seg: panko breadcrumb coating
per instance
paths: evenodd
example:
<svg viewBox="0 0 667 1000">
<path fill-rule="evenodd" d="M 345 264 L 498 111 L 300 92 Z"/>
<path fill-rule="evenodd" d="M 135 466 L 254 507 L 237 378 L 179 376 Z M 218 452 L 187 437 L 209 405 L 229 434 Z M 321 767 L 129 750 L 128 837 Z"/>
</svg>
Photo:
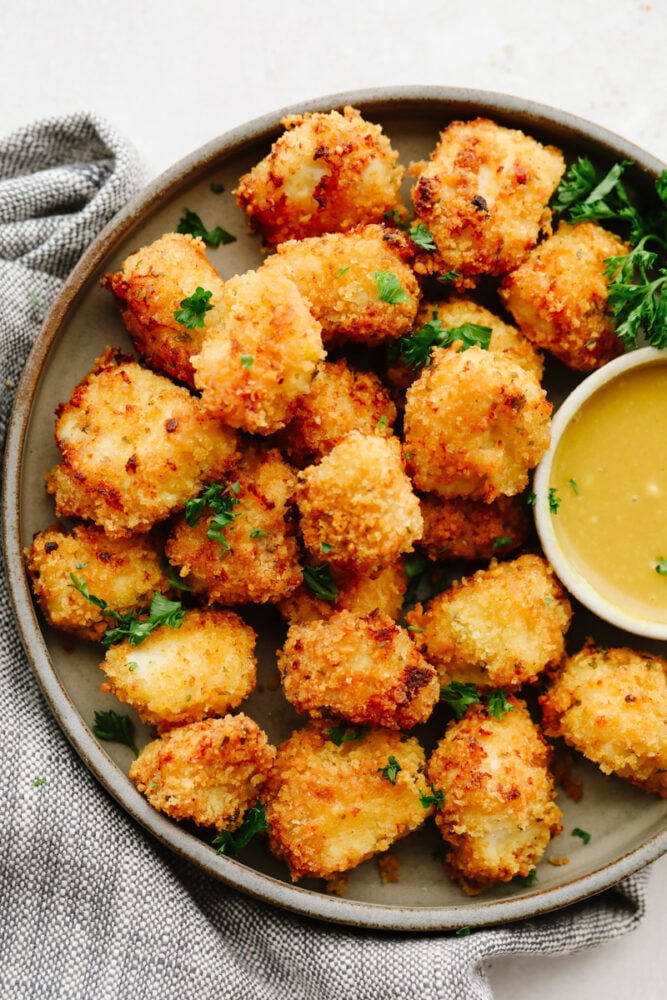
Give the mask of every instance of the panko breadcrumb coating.
<svg viewBox="0 0 667 1000">
<path fill-rule="evenodd" d="M 556 672 L 549 690 L 540 699 L 543 715 L 543 727 L 547 736 L 560 737 L 598 765 L 605 774 L 614 774 L 648 791 L 667 798 L 667 660 L 659 656 L 626 648 L 598 649 L 590 639 L 581 651 L 567 659 L 560 671 Z"/>
<path fill-rule="evenodd" d="M 279 432 L 279 442 L 293 462 L 300 467 L 313 463 L 329 452 L 338 441 L 353 429 L 368 433 L 391 434 L 397 413 L 396 408 L 378 376 L 372 372 L 361 371 L 350 367 L 344 358 L 334 362 L 323 361 L 318 367 L 312 380 L 310 392 L 303 397 L 295 414 L 283 431 Z"/>
<path fill-rule="evenodd" d="M 424 525 L 423 534 L 418 546 L 434 561 L 490 559 L 495 556 L 508 554 L 521 547 L 530 532 L 531 522 L 520 496 L 505 497 L 501 496 L 489 503 L 463 498 L 444 498 L 432 493 L 422 497 L 420 502 Z"/>
<path fill-rule="evenodd" d="M 200 350 L 206 328 L 221 322 L 221 305 L 224 282 L 206 256 L 202 238 L 176 233 L 169 233 L 127 257 L 118 272 L 105 274 L 101 285 L 112 292 L 119 306 L 122 319 L 137 349 L 149 366 L 169 376 L 194 386 L 194 370 L 189 358 Z M 211 293 L 200 326 L 189 327 L 176 319 L 174 314 L 181 311 L 181 303 L 199 288 Z"/>
<path fill-rule="evenodd" d="M 185 387 L 177 386 L 167 378 L 140 367 L 137 362 L 110 349 L 98 359 L 89 375 L 75 388 L 69 401 L 58 406 L 55 435 L 63 460 L 46 475 L 47 491 L 54 495 L 57 517 L 80 517 L 98 523 L 112 538 L 146 532 L 157 522 L 162 521 L 200 491 L 201 484 L 224 474 L 237 460 L 237 434 L 211 417 Z"/>
<path fill-rule="evenodd" d="M 92 641 L 99 640 L 113 623 L 97 605 L 87 600 L 75 587 L 72 580 L 72 573 L 87 584 L 89 593 L 105 601 L 109 609 L 121 615 L 147 609 L 155 593 L 167 594 L 170 588 L 161 561 L 161 553 L 155 539 L 139 535 L 113 540 L 99 526 L 77 525 L 69 533 L 60 525 L 39 532 L 25 551 L 26 563 L 33 590 L 46 619 L 52 627 Z"/>
<path fill-rule="evenodd" d="M 518 130 L 503 127 L 484 117 L 469 121 L 454 121 L 443 131 L 429 161 L 411 164 L 409 173 L 417 179 L 411 191 L 416 221 L 424 223 L 434 238 L 437 251 L 423 254 L 415 266 L 418 271 L 441 274 L 455 272 L 454 285 L 460 288 L 473 286 L 482 275 L 502 275 L 518 266 L 543 232 L 549 232 L 551 216 L 548 203 L 565 169 L 563 154 L 553 146 L 545 146 Z"/>
<path fill-rule="evenodd" d="M 454 348 L 436 348 L 432 353 L 432 363 L 407 390 L 404 420 L 404 448 L 408 469 L 418 489 L 447 497 L 464 496 L 489 502 L 502 495 L 516 495 L 527 486 L 529 471 L 537 465 L 549 446 L 551 405 L 536 377 L 505 355 L 475 346 L 459 351 Z"/>
<path fill-rule="evenodd" d="M 471 578 L 465 578 L 431 600 L 424 612 L 420 603 L 407 616 L 408 622 L 423 630 L 415 634 L 424 654 L 438 670 L 443 686 L 455 681 L 473 684 L 482 689 L 501 687 L 513 688 L 534 681 L 541 672 L 559 662 L 565 653 L 564 638 L 572 616 L 570 603 L 547 560 L 534 554 L 525 554 L 511 561 L 491 563 L 488 569 L 478 570 Z"/>
<path fill-rule="evenodd" d="M 179 628 L 161 626 L 135 647 L 126 641 L 110 647 L 101 666 L 108 680 L 101 687 L 134 708 L 144 722 L 156 725 L 159 730 L 202 720 L 212 715 L 222 715 L 237 707 L 254 689 L 256 680 L 255 633 L 234 611 L 210 610 L 187 610 Z"/>
<path fill-rule="evenodd" d="M 220 325 L 208 328 L 200 353 L 192 357 L 196 387 L 202 391 L 202 403 L 207 410 L 231 426 L 248 432 L 267 435 L 283 427 L 295 412 L 300 398 L 309 391 L 315 367 L 324 357 L 320 325 L 311 315 L 308 305 L 293 282 L 285 276 L 260 269 L 232 278 L 226 283 L 222 303 L 224 317 Z"/>
<path fill-rule="evenodd" d="M 398 439 L 352 431 L 325 456 L 318 465 L 310 466 L 299 474 L 300 485 L 297 497 L 304 543 L 316 559 L 321 560 L 324 552 L 327 561 L 347 569 L 375 569 L 393 562 L 402 553 L 412 551 L 414 543 L 421 535 L 423 525 L 418 499 L 404 470 Z"/>
<path fill-rule="evenodd" d="M 403 210 L 399 190 L 405 171 L 398 163 L 398 155 L 379 125 L 365 121 L 357 109 L 347 106 L 342 112 L 316 113 L 290 116 L 280 122 L 286 130 L 274 143 L 269 154 L 241 178 L 235 192 L 239 206 L 246 212 L 250 225 L 262 234 L 266 243 L 274 246 L 287 240 L 315 236 L 328 232 L 345 231 L 359 224 L 382 222 L 385 211 Z"/>
<path fill-rule="evenodd" d="M 173 729 L 144 747 L 130 768 L 129 776 L 153 807 L 176 820 L 190 820 L 201 826 L 233 831 L 241 825 L 245 812 L 255 804 L 275 758 L 276 749 L 268 743 L 266 735 L 253 720 L 242 713 L 196 722 Z"/>
<path fill-rule="evenodd" d="M 440 686 L 436 671 L 417 650 L 408 631 L 397 624 L 388 615 L 376 610 L 366 615 L 357 615 L 343 610 L 326 620 L 290 626 L 284 646 L 278 652 L 278 665 L 286 698 L 298 711 L 314 718 L 341 717 L 351 722 L 364 725 L 379 725 L 394 729 L 408 729 L 427 720 L 440 696 Z"/>
<path fill-rule="evenodd" d="M 203 596 L 208 602 L 227 604 L 276 602 L 292 593 L 301 583 L 302 577 L 294 523 L 292 500 L 297 484 L 295 471 L 283 459 L 277 449 L 268 449 L 261 444 L 245 442 L 241 460 L 223 487 L 232 502 L 232 522 L 224 527 L 223 534 L 226 544 L 208 536 L 214 511 L 206 506 L 197 524 L 188 524 L 185 516 L 179 517 L 175 522 L 165 550 L 169 561 L 178 568 L 195 594 Z"/>
<path fill-rule="evenodd" d="M 540 860 L 552 837 L 561 832 L 561 811 L 555 803 L 554 783 L 548 769 L 551 751 L 531 719 L 524 702 L 510 697 L 511 709 L 498 718 L 494 717 L 480 703 L 471 706 L 461 721 L 451 723 L 428 762 L 428 778 L 434 788 L 444 793 L 444 802 L 436 813 L 436 823 L 448 847 L 445 866 L 450 875 L 459 881 L 466 893 L 474 895 L 495 883 L 507 882 L 516 876 L 527 876 Z"/>
<path fill-rule="evenodd" d="M 596 223 L 569 224 L 561 221 L 557 232 L 534 248 L 519 267 L 504 278 L 500 288 L 500 295 L 525 336 L 538 347 L 548 351 L 572 369 L 589 373 L 624 351 L 622 343 L 615 333 L 614 322 L 608 304 L 608 282 L 604 274 L 604 261 L 608 258 L 627 254 L 630 246 Z"/>
<path fill-rule="evenodd" d="M 310 305 L 311 311 L 322 327 L 322 335 L 325 343 L 335 337 L 376 345 L 407 334 L 413 326 L 421 295 L 420 285 L 410 265 L 414 255 L 414 247 L 402 232 L 380 225 L 369 225 L 344 233 L 332 233 L 297 241 L 289 241 L 278 246 L 277 253 L 267 258 L 262 267 L 283 273 L 293 280 Z M 380 297 L 381 281 L 376 274 L 393 274 L 404 294 L 396 296 L 397 301 L 387 301 Z"/>
<path fill-rule="evenodd" d="M 310 587 L 305 583 L 278 604 L 278 609 L 289 624 L 301 624 L 315 620 L 328 618 L 340 611 L 347 610 L 355 614 L 364 615 L 377 609 L 395 620 L 400 616 L 407 588 L 408 578 L 403 560 L 400 559 L 374 572 L 346 571 L 334 566 L 330 567 L 331 576 L 337 595 L 332 601 L 318 598 Z"/>
<path fill-rule="evenodd" d="M 422 798 L 431 794 L 424 775 L 425 755 L 417 740 L 395 731 L 375 727 L 367 730 L 348 730 L 343 741 L 334 742 L 328 733 L 336 734 L 336 728 L 330 723 L 312 721 L 278 748 L 277 757 L 261 796 L 266 806 L 270 849 L 287 863 L 293 882 L 305 877 L 325 878 L 355 867 L 378 852 L 385 851 L 397 840 L 416 830 L 433 811 L 433 805 L 422 804 Z"/>
</svg>

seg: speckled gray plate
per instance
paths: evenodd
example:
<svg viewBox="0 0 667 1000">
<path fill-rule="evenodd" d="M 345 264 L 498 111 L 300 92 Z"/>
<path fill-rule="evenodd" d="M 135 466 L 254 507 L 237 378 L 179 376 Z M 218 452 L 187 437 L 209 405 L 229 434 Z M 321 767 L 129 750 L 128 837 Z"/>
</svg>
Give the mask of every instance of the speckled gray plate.
<svg viewBox="0 0 667 1000">
<path fill-rule="evenodd" d="M 184 207 L 197 211 L 208 225 L 222 225 L 239 239 L 209 254 L 224 278 L 260 262 L 259 240 L 249 234 L 231 193 L 239 176 L 268 151 L 284 114 L 354 105 L 369 119 L 381 123 L 405 163 L 429 155 L 440 131 L 450 120 L 485 115 L 561 147 L 568 158 L 588 154 L 603 168 L 620 159 L 634 160 L 642 170 L 639 184 L 648 187 L 663 165 L 626 141 L 572 116 L 522 100 L 488 93 L 437 88 L 399 88 L 332 95 L 256 120 L 211 142 L 166 172 L 113 220 L 84 256 L 66 284 L 35 345 L 20 385 L 7 443 L 3 513 L 7 565 L 16 614 L 30 660 L 57 719 L 85 763 L 124 809 L 173 850 L 237 889 L 305 915 L 352 925 L 410 931 L 444 930 L 501 923 L 547 912 L 601 891 L 658 857 L 667 849 L 667 803 L 603 774 L 585 761 L 577 761 L 574 774 L 584 782 L 584 796 L 578 804 L 560 794 L 565 832 L 552 842 L 546 856 L 570 859 L 567 865 L 540 864 L 538 881 L 528 888 L 512 884 L 497 887 L 479 897 L 467 898 L 444 874 L 437 856 L 439 841 L 433 825 L 397 844 L 393 852 L 401 859 L 400 882 L 383 884 L 373 859 L 352 873 L 346 898 L 327 895 L 318 882 L 291 885 L 285 867 L 271 858 L 262 842 L 250 845 L 239 862 L 217 854 L 206 839 L 155 812 L 127 778 L 131 753 L 122 746 L 97 742 L 90 730 L 95 710 L 117 706 L 112 697 L 100 692 L 100 646 L 72 642 L 46 628 L 33 606 L 22 563 L 22 547 L 55 517 L 43 487 L 43 473 L 58 460 L 53 438 L 54 408 L 65 399 L 107 344 L 131 348 L 110 295 L 99 288 L 101 274 L 116 268 L 128 252 L 175 228 Z M 296 719 L 275 687 L 274 651 L 280 640 L 278 620 L 268 612 L 251 619 L 260 632 L 260 669 L 258 689 L 246 706 L 275 742 L 287 735 Z M 578 615 L 572 630 L 573 648 L 587 632 L 609 642 L 649 646 Z M 561 371 L 551 375 L 551 395 L 557 400 L 569 387 Z M 588 846 L 569 833 L 576 826 L 592 834 Z M 152 734 L 136 721 L 140 741 L 145 743 Z M 215 195 L 210 182 L 223 183 L 225 192 Z"/>
</svg>

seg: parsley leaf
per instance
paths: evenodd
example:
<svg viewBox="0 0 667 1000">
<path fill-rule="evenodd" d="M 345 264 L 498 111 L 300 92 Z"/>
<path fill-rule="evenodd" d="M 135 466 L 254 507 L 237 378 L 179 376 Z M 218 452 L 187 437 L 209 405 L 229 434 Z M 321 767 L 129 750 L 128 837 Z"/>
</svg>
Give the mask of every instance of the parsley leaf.
<svg viewBox="0 0 667 1000">
<path fill-rule="evenodd" d="M 548 499 L 550 514 L 556 515 L 562 502 L 562 499 L 555 488 L 550 488 L 548 494 Z"/>
<path fill-rule="evenodd" d="M 382 768 L 377 769 L 383 778 L 389 781 L 392 785 L 396 785 L 397 774 L 402 770 L 401 766 L 394 756 L 390 754 L 387 764 Z"/>
<path fill-rule="evenodd" d="M 118 624 L 114 627 L 107 629 L 102 638 L 102 643 L 105 648 L 125 640 L 134 646 L 138 645 L 159 626 L 164 625 L 173 628 L 179 628 L 182 623 L 185 613 L 180 602 L 169 600 L 159 593 L 154 593 L 147 619 L 142 620 L 132 613 L 121 614 L 108 606 L 105 600 L 90 593 L 87 583 L 72 572 L 69 577 L 75 589 L 90 603 L 100 608 L 104 613 Z"/>
<path fill-rule="evenodd" d="M 453 681 L 445 687 L 441 688 L 440 699 L 448 704 L 454 712 L 456 719 L 459 720 L 464 716 L 469 706 L 480 701 L 479 695 L 474 685 Z"/>
<path fill-rule="evenodd" d="M 391 304 L 396 304 L 409 301 L 409 297 L 401 285 L 398 279 L 393 273 L 384 271 L 375 271 L 374 276 L 379 299 L 384 302 Z"/>
<path fill-rule="evenodd" d="M 190 329 L 203 328 L 205 313 L 213 308 L 209 301 L 211 297 L 212 293 L 198 286 L 194 293 L 180 302 L 181 309 L 174 312 L 174 318 L 180 323 Z"/>
<path fill-rule="evenodd" d="M 491 328 L 474 323 L 467 322 L 459 326 L 446 328 L 438 317 L 438 313 L 434 309 L 432 319 L 428 321 L 418 330 L 405 337 L 400 338 L 397 343 L 397 353 L 402 362 L 416 371 L 432 363 L 432 348 L 437 347 L 447 347 L 459 341 L 461 345 L 459 351 L 475 346 L 485 349 L 489 347 L 492 332 Z"/>
<path fill-rule="evenodd" d="M 504 688 L 499 688 L 489 692 L 486 701 L 489 714 L 495 718 L 500 719 L 507 712 L 513 711 L 514 707 L 506 699 Z"/>
<path fill-rule="evenodd" d="M 418 223 L 409 228 L 409 235 L 412 240 L 420 249 L 431 252 L 437 249 L 433 236 L 426 226 L 422 223 Z"/>
<path fill-rule="evenodd" d="M 430 808 L 431 805 L 435 805 L 436 809 L 440 809 L 444 804 L 445 797 L 443 791 L 439 789 L 436 790 L 432 784 L 431 789 L 432 794 L 427 794 L 421 791 L 419 792 L 420 802 L 425 809 Z"/>
<path fill-rule="evenodd" d="M 182 234 L 188 234 L 201 237 L 207 245 L 215 248 L 221 244 L 225 245 L 236 241 L 236 237 L 231 234 L 218 225 L 213 230 L 207 230 L 204 224 L 198 214 L 186 208 L 185 209 L 175 231 Z"/>
<path fill-rule="evenodd" d="M 535 884 L 538 880 L 537 876 L 537 872 L 534 867 L 526 876 L 515 876 L 514 881 L 521 885 L 525 887 L 529 887 Z"/>
<path fill-rule="evenodd" d="M 333 580 L 330 563 L 326 562 L 316 566 L 305 566 L 303 572 L 303 579 L 305 583 L 317 599 L 332 602 L 338 598 L 339 594 L 339 590 Z"/>
<path fill-rule="evenodd" d="M 580 828 L 576 827 L 571 830 L 571 835 L 578 837 L 582 840 L 584 844 L 588 844 L 591 839 L 591 834 Z"/>
<path fill-rule="evenodd" d="M 32 788 L 33 787 L 40 787 L 46 784 L 46 778 L 35 778 L 31 783 Z"/>
<path fill-rule="evenodd" d="M 360 739 L 363 737 L 366 731 L 366 727 L 361 726 L 357 727 L 350 727 L 343 722 L 327 730 L 327 735 L 330 741 L 339 747 L 344 743 Z"/>
<path fill-rule="evenodd" d="M 493 539 L 492 546 L 494 552 L 499 551 L 508 547 L 512 545 L 514 540 L 513 540 L 512 536 L 498 536 Z"/>
<path fill-rule="evenodd" d="M 634 164 L 630 161 L 617 162 L 603 177 L 598 173 L 590 160 L 581 156 L 567 171 L 556 192 L 552 206 L 557 213 L 566 213 L 571 224 L 587 221 L 622 221 L 629 224 L 629 240 L 635 244 L 647 234 L 646 225 L 640 213 L 632 204 L 622 180 L 625 170 Z"/>
<path fill-rule="evenodd" d="M 106 711 L 95 711 L 94 722 L 92 729 L 93 734 L 100 740 L 117 742 L 128 746 L 138 757 L 138 751 L 134 741 L 134 733 L 132 721 L 127 715 L 118 714 L 113 710 Z"/>
<path fill-rule="evenodd" d="M 638 346 L 640 332 L 644 333 L 649 344 L 658 348 L 667 348 L 667 294 L 664 289 L 667 278 L 667 268 L 659 268 L 655 277 L 650 277 L 658 258 L 656 253 L 645 249 L 646 240 L 642 240 L 628 255 L 608 258 L 605 262 L 604 274 L 608 282 L 608 302 L 614 318 L 616 333 L 627 347 Z"/>
<path fill-rule="evenodd" d="M 267 830 L 268 826 L 264 804 L 258 802 L 246 812 L 241 826 L 234 831 L 221 830 L 218 835 L 213 841 L 213 845 L 218 847 L 217 853 L 234 856 L 251 841 L 256 834 Z"/>
<path fill-rule="evenodd" d="M 667 576 L 667 559 L 661 556 L 662 557 L 658 557 L 655 563 L 655 572 L 662 576 Z"/>
<path fill-rule="evenodd" d="M 233 523 L 239 512 L 234 509 L 240 503 L 235 495 L 240 488 L 238 483 L 233 483 L 228 488 L 217 484 L 212 484 L 205 488 L 199 496 L 186 502 L 184 511 L 186 523 L 191 527 L 197 526 L 206 507 L 210 508 L 214 512 L 207 530 L 207 538 L 216 541 L 225 548 L 229 549 L 229 545 L 224 535 L 225 528 Z"/>
</svg>

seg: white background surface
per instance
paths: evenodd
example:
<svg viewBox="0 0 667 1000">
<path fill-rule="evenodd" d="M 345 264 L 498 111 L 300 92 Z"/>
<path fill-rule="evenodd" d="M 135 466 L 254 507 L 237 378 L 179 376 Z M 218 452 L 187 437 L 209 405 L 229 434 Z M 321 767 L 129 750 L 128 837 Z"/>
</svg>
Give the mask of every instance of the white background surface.
<svg viewBox="0 0 667 1000">
<path fill-rule="evenodd" d="M 22 0 L 18 4 L 0 0 L 0 131 L 2 135 L 37 118 L 88 108 L 105 116 L 135 143 L 150 179 L 195 148 L 244 121 L 299 101 L 358 88 L 407 84 L 431 84 L 495 90 L 562 108 L 621 134 L 667 162 L 667 2 L 627 0 L 421 0 L 414 4 L 385 0 L 336 0 L 328 5 L 309 0 L 236 0 L 161 0 L 118 0 L 102 5 L 86 0 Z M 606 1000 L 656 1000 L 667 996 L 664 933 L 667 923 L 667 857 L 653 865 L 647 918 L 638 931 L 619 941 L 572 957 L 495 960 L 490 976 L 498 1000 L 587 1000 L 598 995 Z"/>
</svg>

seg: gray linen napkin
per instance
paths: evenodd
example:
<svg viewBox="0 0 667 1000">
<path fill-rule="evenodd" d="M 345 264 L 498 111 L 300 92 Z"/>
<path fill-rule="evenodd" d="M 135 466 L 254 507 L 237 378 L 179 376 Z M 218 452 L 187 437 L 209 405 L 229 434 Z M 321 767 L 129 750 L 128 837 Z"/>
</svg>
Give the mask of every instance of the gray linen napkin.
<svg viewBox="0 0 667 1000">
<path fill-rule="evenodd" d="M 21 647 L 3 578 L 0 582 L 0 644 L 0 996 L 10 998 L 70 998 L 76 1000 L 136 997 L 146 1000 L 189 997 L 264 1000 L 439 1000 L 487 1000 L 491 996 L 484 961 L 504 954 L 564 954 L 611 940 L 637 926 L 644 912 L 645 871 L 588 902 L 548 916 L 463 937 L 366 932 L 314 923 L 242 896 L 170 852 L 138 827 L 96 782 L 65 739 L 46 704 Z M 31 125 L 0 141 L 0 439 L 4 435 L 15 384 L 39 325 L 70 269 L 101 228 L 136 190 L 140 176 L 133 152 L 108 124 L 96 116 L 80 113 Z"/>
</svg>

